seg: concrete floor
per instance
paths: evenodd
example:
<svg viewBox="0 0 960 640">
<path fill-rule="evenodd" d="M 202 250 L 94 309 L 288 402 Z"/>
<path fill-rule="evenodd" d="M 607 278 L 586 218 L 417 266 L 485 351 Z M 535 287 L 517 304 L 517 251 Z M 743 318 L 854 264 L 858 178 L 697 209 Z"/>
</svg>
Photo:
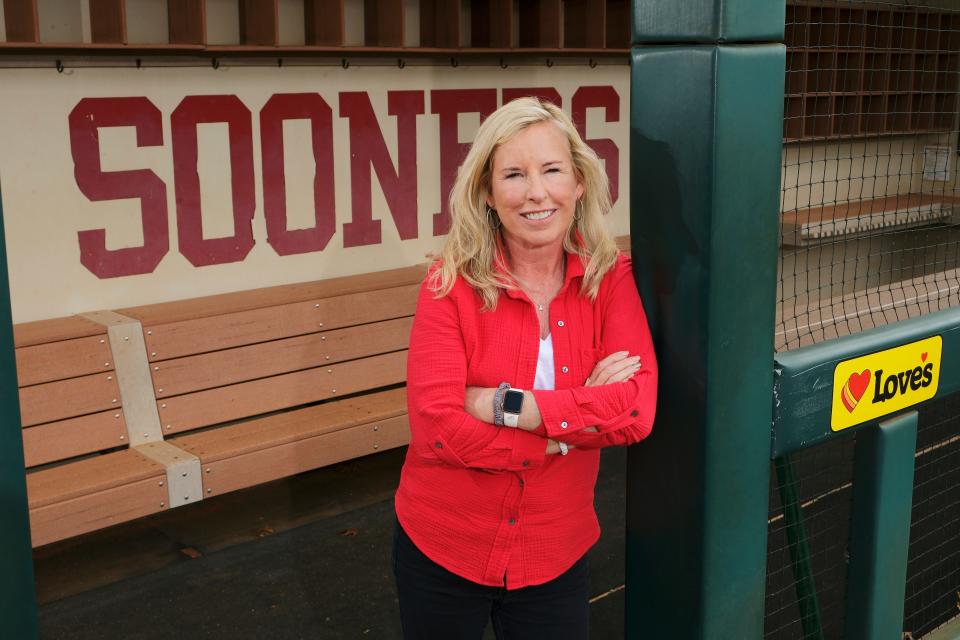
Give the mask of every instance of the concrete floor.
<svg viewBox="0 0 960 640">
<path fill-rule="evenodd" d="M 391 536 L 394 519 L 392 497 L 402 462 L 402 449 L 333 466 L 40 549 L 35 554 L 41 639 L 112 639 L 175 640 L 253 638 L 392 639 L 401 637 L 394 585 L 389 566 Z M 595 501 L 604 535 L 591 552 L 591 636 L 603 640 L 623 637 L 624 585 L 624 507 L 625 449 L 604 450 Z"/>
</svg>

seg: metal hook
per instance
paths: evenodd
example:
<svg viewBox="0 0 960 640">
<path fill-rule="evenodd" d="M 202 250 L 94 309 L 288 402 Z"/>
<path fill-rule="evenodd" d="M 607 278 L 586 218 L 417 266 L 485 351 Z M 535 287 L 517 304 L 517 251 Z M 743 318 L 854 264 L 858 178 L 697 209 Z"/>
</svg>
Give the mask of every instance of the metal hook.
<svg viewBox="0 0 960 640">
<path fill-rule="evenodd" d="M 142 65 L 142 61 L 140 58 L 136 58 L 135 62 L 137 70 L 138 69 L 140 69 Z"/>
<path fill-rule="evenodd" d="M 282 68 L 283 66 L 283 60 L 282 58 L 278 58 L 277 60 L 277 64 L 278 68 Z"/>
<path fill-rule="evenodd" d="M 212 68 L 216 70 L 217 69 L 219 69 L 220 64 L 219 60 L 215 57 L 211 59 Z"/>
<path fill-rule="evenodd" d="M 552 59 L 548 58 L 546 60 L 546 65 L 548 68 L 552 68 L 553 64 L 554 64 Z"/>
<path fill-rule="evenodd" d="M 459 62 L 457 58 L 451 56 L 450 61 L 451 67 L 455 68 L 459 66 Z"/>
<path fill-rule="evenodd" d="M 348 60 L 344 57 L 341 62 L 342 68 L 345 69 L 349 68 L 350 64 Z"/>
<path fill-rule="evenodd" d="M 509 66 L 508 65 L 503 57 L 500 58 L 500 62 L 499 64 L 500 68 L 505 69 Z"/>
<path fill-rule="evenodd" d="M 597 66 L 597 62 L 595 59 L 591 58 L 589 60 L 589 64 L 590 68 L 594 68 Z"/>
<path fill-rule="evenodd" d="M 406 63 L 405 62 L 402 58 L 398 58 L 397 65 L 398 63 L 398 68 L 402 69 L 404 68 Z"/>
<path fill-rule="evenodd" d="M 56 69 L 58 73 L 63 73 L 64 69 L 64 68 L 63 64 L 61 60 L 57 59 L 55 65 Z"/>
</svg>

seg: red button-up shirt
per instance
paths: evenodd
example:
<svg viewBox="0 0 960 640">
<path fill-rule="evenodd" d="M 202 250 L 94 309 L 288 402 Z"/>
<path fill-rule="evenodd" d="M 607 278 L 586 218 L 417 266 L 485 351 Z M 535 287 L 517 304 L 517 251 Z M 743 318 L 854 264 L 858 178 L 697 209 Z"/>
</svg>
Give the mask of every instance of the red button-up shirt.
<svg viewBox="0 0 960 640">
<path fill-rule="evenodd" d="M 621 255 L 602 281 L 595 302 L 579 293 L 585 267 L 577 256 L 567 254 L 565 282 L 549 308 L 556 377 L 554 390 L 532 391 L 544 421 L 537 433 L 493 425 L 473 418 L 463 409 L 466 386 L 495 387 L 504 380 L 519 388 L 532 390 L 538 358 L 540 327 L 534 303 L 519 289 L 502 292 L 495 311 L 481 311 L 482 299 L 460 278 L 448 295 L 438 299 L 425 284 L 421 289 L 410 341 L 407 386 L 411 439 L 396 496 L 396 514 L 406 533 L 424 554 L 450 571 L 476 583 L 513 589 L 547 582 L 567 570 L 596 542 L 600 531 L 593 504 L 593 493 L 599 465 L 599 447 L 634 443 L 649 435 L 655 415 L 657 367 L 645 314 L 633 279 L 629 257 Z M 629 381 L 596 387 L 582 386 L 600 358 L 622 349 L 641 358 L 642 367 Z M 576 445 L 567 456 L 545 454 L 547 442 L 544 436 Z M 593 425 L 598 433 L 582 432 Z"/>
</svg>

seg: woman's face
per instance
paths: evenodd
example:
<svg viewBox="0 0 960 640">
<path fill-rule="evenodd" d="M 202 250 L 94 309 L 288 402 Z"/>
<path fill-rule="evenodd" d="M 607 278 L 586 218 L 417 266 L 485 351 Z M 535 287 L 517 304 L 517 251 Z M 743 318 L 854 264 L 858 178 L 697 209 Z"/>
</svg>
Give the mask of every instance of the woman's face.
<svg viewBox="0 0 960 640">
<path fill-rule="evenodd" d="M 533 249 L 556 245 L 561 246 L 575 212 L 576 203 L 583 193 L 583 185 L 574 170 L 569 145 L 565 136 L 557 126 L 550 122 L 541 122 L 528 127 L 500 146 L 494 152 L 491 176 L 491 190 L 486 203 L 496 210 L 502 223 L 501 231 L 510 248 Z"/>
</svg>

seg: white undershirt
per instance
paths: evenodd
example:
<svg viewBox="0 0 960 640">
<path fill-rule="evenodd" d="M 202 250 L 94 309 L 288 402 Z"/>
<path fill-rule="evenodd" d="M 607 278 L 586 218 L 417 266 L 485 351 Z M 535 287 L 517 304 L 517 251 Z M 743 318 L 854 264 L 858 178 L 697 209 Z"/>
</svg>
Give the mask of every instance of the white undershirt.
<svg viewBox="0 0 960 640">
<path fill-rule="evenodd" d="M 540 339 L 537 365 L 534 385 L 533 389 L 544 390 L 555 390 L 555 382 L 554 353 L 552 339 L 552 333 L 545 338 Z"/>
</svg>

